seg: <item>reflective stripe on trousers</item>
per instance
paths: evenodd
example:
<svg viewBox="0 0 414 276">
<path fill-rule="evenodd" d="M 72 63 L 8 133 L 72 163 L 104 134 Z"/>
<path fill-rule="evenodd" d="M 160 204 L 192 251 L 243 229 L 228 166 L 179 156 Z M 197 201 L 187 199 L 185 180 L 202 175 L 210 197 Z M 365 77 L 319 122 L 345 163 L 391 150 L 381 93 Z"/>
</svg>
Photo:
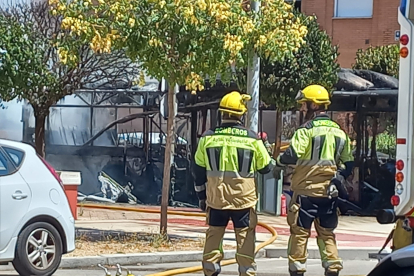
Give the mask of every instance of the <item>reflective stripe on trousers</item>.
<svg viewBox="0 0 414 276">
<path fill-rule="evenodd" d="M 255 261 L 255 230 L 257 223 L 257 212 L 252 208 L 248 210 L 249 217 L 248 226 L 234 229 L 236 235 L 237 247 L 236 260 L 238 264 L 240 276 L 256 276 L 257 267 Z M 206 276 L 216 276 L 221 270 L 220 263 L 223 258 L 223 253 L 220 249 L 225 231 L 226 227 L 224 226 L 211 226 L 213 222 L 209 221 L 211 213 L 207 210 L 207 223 L 210 225 L 206 232 L 206 238 L 203 257 L 203 271 Z M 228 224 L 226 220 L 224 224 Z"/>
<path fill-rule="evenodd" d="M 289 262 L 289 271 L 296 272 L 303 272 L 301 271 L 305 272 L 306 270 L 306 261 L 303 263 L 302 263 L 298 261 L 292 261 L 294 262 Z"/>
<path fill-rule="evenodd" d="M 207 261 L 203 261 L 202 264 L 203 270 L 206 276 L 207 275 L 215 276 L 218 275 L 221 271 L 221 267 L 220 263 L 214 263 Z M 206 255 L 211 255 L 216 253 L 218 252 L 211 252 L 211 254 L 207 254 L 202 257 L 206 257 Z M 218 253 L 221 254 L 220 250 Z"/>
<path fill-rule="evenodd" d="M 236 259 L 239 265 L 239 271 L 240 275 L 256 275 L 257 270 L 257 266 L 255 262 L 254 258 L 253 258 L 249 256 L 238 253 L 236 253 Z"/>
<path fill-rule="evenodd" d="M 329 271 L 336 272 L 342 270 L 343 266 L 343 263 L 341 259 L 337 259 L 339 260 L 326 260 L 322 261 L 322 267 Z"/>
<path fill-rule="evenodd" d="M 199 186 L 193 186 L 195 187 L 195 191 L 197 192 L 201 192 L 205 190 L 206 190 L 206 185 L 204 184 Z"/>
<path fill-rule="evenodd" d="M 343 261 L 339 258 L 335 238 L 332 229 L 325 229 L 319 225 L 315 225 L 318 232 L 317 242 L 321 258 L 322 263 L 322 267 L 329 271 L 335 272 L 340 271 L 343 267 Z"/>
<path fill-rule="evenodd" d="M 218 275 L 221 271 L 220 263 L 224 257 L 222 250 L 220 250 L 222 246 L 222 242 L 226 227 L 209 226 L 206 232 L 206 239 L 204 247 L 203 259 L 202 263 L 203 271 L 206 276 L 214 276 Z"/>
<path fill-rule="evenodd" d="M 309 203 L 300 200 L 300 199 L 296 193 L 292 198 L 288 213 L 288 223 L 290 226 L 290 234 L 288 250 L 289 268 L 291 271 L 306 272 L 306 263 L 308 255 L 307 246 L 311 231 L 311 225 L 313 222 L 318 236 L 318 246 L 320 250 L 322 264 L 325 269 L 329 271 L 336 272 L 342 270 L 342 262 L 339 257 L 334 234 L 335 223 L 332 223 L 332 226 L 325 226 L 328 222 L 327 217 L 322 215 L 322 224 L 326 227 L 321 226 L 320 218 L 318 217 L 304 226 L 302 225 L 306 220 L 308 213 L 305 209 L 309 207 Z M 338 215 L 334 213 L 332 218 Z"/>
</svg>

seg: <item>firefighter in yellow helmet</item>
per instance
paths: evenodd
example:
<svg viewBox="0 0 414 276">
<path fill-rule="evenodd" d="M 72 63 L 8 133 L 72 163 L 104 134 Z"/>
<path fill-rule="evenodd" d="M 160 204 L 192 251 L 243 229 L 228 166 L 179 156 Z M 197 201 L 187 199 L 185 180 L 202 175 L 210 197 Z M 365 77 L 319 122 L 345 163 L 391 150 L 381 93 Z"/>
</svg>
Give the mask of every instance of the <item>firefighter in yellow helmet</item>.
<svg viewBox="0 0 414 276">
<path fill-rule="evenodd" d="M 296 100 L 301 106 L 301 111 L 306 113 L 305 117 L 309 120 L 294 133 L 289 148 L 276 161 L 275 172 L 280 172 L 287 165 L 296 165 L 291 184 L 293 195 L 289 207 L 287 218 L 291 233 L 288 250 L 289 271 L 292 276 L 303 275 L 306 271 L 307 249 L 307 243 L 311 233 L 311 227 L 313 222 L 318 235 L 317 240 L 320 251 L 322 263 L 326 276 L 337 276 L 342 268 L 342 262 L 338 254 L 334 231 L 338 223 L 338 196 L 347 199 L 347 193 L 343 184 L 345 179 L 352 173 L 353 163 L 353 156 L 351 150 L 350 139 L 337 123 L 331 120 L 326 113 L 330 102 L 328 90 L 319 85 L 311 85 L 298 93 Z M 346 166 L 344 170 L 338 171 L 339 164 Z"/>
<path fill-rule="evenodd" d="M 206 211 L 207 223 L 209 227 L 207 231 L 202 263 L 204 274 L 208 276 L 218 275 L 221 271 L 220 263 L 223 258 L 221 243 L 230 218 L 233 222 L 237 243 L 237 250 L 236 257 L 239 267 L 239 276 L 251 276 L 256 275 L 255 251 L 255 228 L 257 224 L 257 216 L 255 208 L 258 199 L 254 175 L 255 171 L 263 174 L 270 173 L 275 162 L 269 155 L 263 143 L 256 133 L 244 127 L 242 123 L 242 118 L 247 111 L 246 102 L 250 100 L 251 96 L 235 92 L 231 92 L 222 98 L 219 109 L 222 115 L 222 124 L 205 132 L 200 139 L 195 156 L 194 174 L 195 178 L 195 190 L 199 199 L 201 209 Z"/>
</svg>

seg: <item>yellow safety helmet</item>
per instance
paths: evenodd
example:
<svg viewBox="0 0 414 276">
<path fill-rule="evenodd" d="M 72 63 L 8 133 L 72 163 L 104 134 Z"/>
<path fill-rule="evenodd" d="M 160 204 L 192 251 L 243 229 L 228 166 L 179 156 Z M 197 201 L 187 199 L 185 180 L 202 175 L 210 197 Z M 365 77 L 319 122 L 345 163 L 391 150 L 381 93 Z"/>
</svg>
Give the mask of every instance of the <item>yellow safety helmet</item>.
<svg viewBox="0 0 414 276">
<path fill-rule="evenodd" d="M 304 89 L 298 92 L 297 96 L 296 97 L 296 101 L 299 103 L 308 102 L 312 102 L 318 105 L 325 105 L 326 109 L 331 103 L 329 96 L 329 93 L 323 86 L 319 85 L 309 85 Z"/>
<path fill-rule="evenodd" d="M 247 112 L 247 109 L 246 102 L 251 100 L 251 96 L 246 94 L 241 94 L 237 91 L 233 91 L 225 95 L 220 102 L 219 111 L 224 112 L 231 114 L 238 115 L 242 115 Z"/>
</svg>

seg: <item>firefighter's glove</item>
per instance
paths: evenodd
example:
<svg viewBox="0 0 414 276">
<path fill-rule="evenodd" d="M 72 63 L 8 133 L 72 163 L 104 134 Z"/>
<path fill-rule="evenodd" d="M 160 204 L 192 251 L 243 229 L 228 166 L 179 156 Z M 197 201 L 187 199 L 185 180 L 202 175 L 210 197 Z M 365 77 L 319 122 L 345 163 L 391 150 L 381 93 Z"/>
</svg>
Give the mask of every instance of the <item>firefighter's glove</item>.
<svg viewBox="0 0 414 276">
<path fill-rule="evenodd" d="M 273 173 L 273 175 L 276 180 L 280 180 L 281 177 L 281 173 L 285 167 L 280 161 L 278 157 L 276 160 L 272 159 L 273 166 L 274 166 L 272 171 Z"/>
<path fill-rule="evenodd" d="M 206 211 L 206 200 L 199 200 L 199 207 L 202 211 Z"/>
<path fill-rule="evenodd" d="M 329 184 L 327 194 L 330 199 L 333 198 L 337 198 L 339 194 L 339 193 L 335 185 L 331 180 L 330 186 Z"/>
<path fill-rule="evenodd" d="M 335 197 L 335 193 L 337 198 L 338 197 L 348 200 L 348 194 L 347 190 L 345 186 L 345 178 L 340 174 L 338 172 L 334 178 L 333 177 L 330 184 L 328 188 L 328 196 L 331 197 Z M 335 188 L 331 187 L 334 186 Z M 336 188 L 336 193 L 335 191 Z"/>
</svg>

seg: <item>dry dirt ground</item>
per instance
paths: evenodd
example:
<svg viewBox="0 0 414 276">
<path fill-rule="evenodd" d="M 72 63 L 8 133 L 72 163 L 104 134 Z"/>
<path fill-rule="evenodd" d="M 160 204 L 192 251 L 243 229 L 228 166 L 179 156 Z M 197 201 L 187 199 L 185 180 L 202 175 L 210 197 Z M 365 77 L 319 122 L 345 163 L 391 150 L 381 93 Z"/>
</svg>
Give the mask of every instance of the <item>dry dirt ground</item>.
<svg viewBox="0 0 414 276">
<path fill-rule="evenodd" d="M 93 256 L 107 254 L 159 252 L 174 251 L 191 251 L 202 250 L 204 245 L 204 238 L 191 239 L 178 236 L 171 236 L 167 237 L 150 231 L 146 231 L 137 233 L 128 233 L 116 231 L 102 231 L 94 229 L 77 229 L 76 237 L 76 251 L 64 256 L 70 257 Z M 159 218 L 159 214 L 153 214 L 129 212 L 105 210 L 95 210 L 82 207 L 78 209 L 78 221 L 111 220 L 130 220 L 134 221 L 142 219 Z M 224 249 L 235 249 L 235 246 L 227 245 L 223 245 Z"/>
<path fill-rule="evenodd" d="M 188 239 L 180 237 L 168 237 L 160 234 L 140 233 L 122 233 L 110 232 L 91 233 L 86 230 L 83 231 L 77 231 L 76 246 L 76 250 L 65 256 L 70 257 L 95 256 L 106 254 L 117 254 L 138 253 L 155 252 L 178 251 L 191 251 L 202 250 L 204 245 L 204 238 L 192 239 Z M 235 249 L 235 246 L 224 245 L 224 249 Z"/>
</svg>

